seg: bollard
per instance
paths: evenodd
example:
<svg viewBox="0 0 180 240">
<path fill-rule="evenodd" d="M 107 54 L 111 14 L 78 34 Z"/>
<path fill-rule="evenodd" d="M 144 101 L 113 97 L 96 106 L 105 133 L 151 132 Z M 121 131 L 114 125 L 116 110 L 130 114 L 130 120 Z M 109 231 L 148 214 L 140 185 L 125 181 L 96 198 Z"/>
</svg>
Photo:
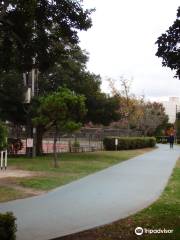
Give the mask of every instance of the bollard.
<svg viewBox="0 0 180 240">
<path fill-rule="evenodd" d="M 5 152 L 5 171 L 7 168 L 7 149 Z"/>
<path fill-rule="evenodd" d="M 0 165 L 2 171 L 3 168 L 3 151 L 1 151 L 1 164 Z"/>
<path fill-rule="evenodd" d="M 7 167 L 7 150 L 4 151 L 1 151 L 1 158 L 0 165 L 1 171 L 3 168 L 3 166 L 6 171 Z"/>
</svg>

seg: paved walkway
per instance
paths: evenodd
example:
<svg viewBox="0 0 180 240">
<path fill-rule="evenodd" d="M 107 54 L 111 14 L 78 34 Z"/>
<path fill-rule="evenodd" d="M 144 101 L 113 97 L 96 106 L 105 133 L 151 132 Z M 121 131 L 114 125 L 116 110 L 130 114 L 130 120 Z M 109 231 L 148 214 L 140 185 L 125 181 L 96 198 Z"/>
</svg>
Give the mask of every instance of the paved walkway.
<svg viewBox="0 0 180 240">
<path fill-rule="evenodd" d="M 180 147 L 176 146 L 171 151 L 168 145 L 160 145 L 158 149 L 140 156 L 134 158 L 104 170 L 81 179 L 72 183 L 59 188 L 46 194 L 36 197 L 4 203 L 0 205 L 0 212 L 13 211 L 17 219 L 18 229 L 17 236 L 17 240 L 46 240 L 69 234 L 88 229 L 93 227 L 102 225 L 125 217 L 138 211 L 147 206 L 157 199 L 163 190 L 171 174 L 176 161 L 180 155 Z"/>
</svg>

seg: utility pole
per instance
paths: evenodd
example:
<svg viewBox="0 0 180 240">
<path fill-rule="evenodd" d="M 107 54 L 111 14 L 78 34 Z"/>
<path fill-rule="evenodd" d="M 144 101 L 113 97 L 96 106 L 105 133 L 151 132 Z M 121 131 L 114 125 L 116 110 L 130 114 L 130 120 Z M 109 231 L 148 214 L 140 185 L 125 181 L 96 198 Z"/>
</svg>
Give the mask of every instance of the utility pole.
<svg viewBox="0 0 180 240">
<path fill-rule="evenodd" d="M 38 80 L 38 69 L 35 69 L 35 58 L 33 58 L 33 66 L 34 66 L 31 72 L 32 84 L 31 88 L 32 90 L 31 98 L 34 98 L 32 97 L 37 96 L 38 92 L 37 86 Z M 36 157 L 36 150 L 37 136 L 37 132 L 36 127 L 33 126 L 32 130 L 33 146 L 32 153 L 32 157 Z"/>
<path fill-rule="evenodd" d="M 33 60 L 33 67 L 31 71 L 23 74 L 24 85 L 27 87 L 25 95 L 25 102 L 26 104 L 30 104 L 33 97 L 36 96 L 37 96 L 38 92 L 37 86 L 38 78 L 38 70 L 34 68 L 35 64 L 35 57 Z M 30 140 L 27 145 L 28 150 L 27 153 L 30 156 L 35 157 L 36 155 L 36 151 L 37 133 L 36 128 L 31 126 L 30 120 L 28 117 L 27 122 L 27 138 Z"/>
<path fill-rule="evenodd" d="M 32 130 L 32 134 L 33 144 L 32 153 L 32 157 L 35 157 L 36 155 L 36 129 L 33 125 Z M 32 93 L 31 91 L 31 97 L 32 99 L 35 95 L 35 69 L 33 68 L 31 72 L 31 78 L 32 82 L 31 87 L 32 91 L 31 89 Z M 35 63 L 35 59 L 33 59 L 33 66 Z"/>
</svg>

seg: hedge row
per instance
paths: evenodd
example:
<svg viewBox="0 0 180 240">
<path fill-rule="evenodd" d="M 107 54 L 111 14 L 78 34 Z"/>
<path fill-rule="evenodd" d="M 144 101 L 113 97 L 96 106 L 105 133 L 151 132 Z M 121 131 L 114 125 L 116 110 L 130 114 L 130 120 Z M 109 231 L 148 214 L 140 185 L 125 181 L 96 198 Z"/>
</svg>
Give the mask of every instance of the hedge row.
<svg viewBox="0 0 180 240">
<path fill-rule="evenodd" d="M 168 141 L 169 136 L 156 136 L 156 141 L 157 143 L 161 143 L 164 144 L 169 143 L 169 139 Z M 180 138 L 178 137 L 175 138 L 175 143 L 180 144 Z"/>
<path fill-rule="evenodd" d="M 4 214 L 0 214 L 0 240 L 15 240 L 16 238 L 15 234 L 17 230 L 16 222 L 15 224 L 16 219 L 13 214 L 14 213 L 8 212 Z"/>
<path fill-rule="evenodd" d="M 165 144 L 168 143 L 168 136 L 156 136 L 156 141 L 157 143 L 161 143 Z"/>
<path fill-rule="evenodd" d="M 153 137 L 107 137 L 105 138 L 104 138 L 103 142 L 105 150 L 116 150 L 115 141 L 115 139 L 119 139 L 118 140 L 117 150 L 120 150 L 135 149 L 149 147 L 154 147 L 156 143 L 156 139 Z"/>
</svg>

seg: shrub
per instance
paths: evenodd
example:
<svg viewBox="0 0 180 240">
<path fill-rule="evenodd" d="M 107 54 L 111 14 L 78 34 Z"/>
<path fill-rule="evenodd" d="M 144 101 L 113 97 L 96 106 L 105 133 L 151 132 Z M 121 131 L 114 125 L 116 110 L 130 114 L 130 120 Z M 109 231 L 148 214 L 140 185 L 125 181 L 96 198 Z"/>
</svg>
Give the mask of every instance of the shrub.
<svg viewBox="0 0 180 240">
<path fill-rule="evenodd" d="M 135 149 L 149 147 L 154 147 L 156 143 L 156 139 L 153 137 L 107 137 L 105 138 L 104 138 L 103 142 L 105 150 L 116 150 L 115 141 L 115 139 L 119 139 L 118 140 L 117 150 L 120 150 Z"/>
<path fill-rule="evenodd" d="M 80 148 L 80 144 L 77 140 L 73 142 L 71 151 L 74 152 L 79 152 Z"/>
<path fill-rule="evenodd" d="M 166 144 L 168 141 L 168 136 L 156 136 L 156 142 L 159 143 Z"/>
<path fill-rule="evenodd" d="M 76 142 L 73 142 L 72 147 L 76 148 L 80 147 L 80 143 L 78 141 L 74 141 Z"/>
<path fill-rule="evenodd" d="M 0 214 L 0 239 L 3 240 L 15 240 L 16 238 L 15 234 L 17 230 L 17 227 L 15 223 L 16 219 L 13 214 L 14 213 L 8 212 L 4 214 Z"/>
<path fill-rule="evenodd" d="M 18 151 L 22 150 L 23 146 L 23 141 L 22 143 L 21 139 L 17 138 L 18 139 L 14 138 L 8 138 L 8 153 L 11 154 L 17 154 L 18 152 Z"/>
</svg>

